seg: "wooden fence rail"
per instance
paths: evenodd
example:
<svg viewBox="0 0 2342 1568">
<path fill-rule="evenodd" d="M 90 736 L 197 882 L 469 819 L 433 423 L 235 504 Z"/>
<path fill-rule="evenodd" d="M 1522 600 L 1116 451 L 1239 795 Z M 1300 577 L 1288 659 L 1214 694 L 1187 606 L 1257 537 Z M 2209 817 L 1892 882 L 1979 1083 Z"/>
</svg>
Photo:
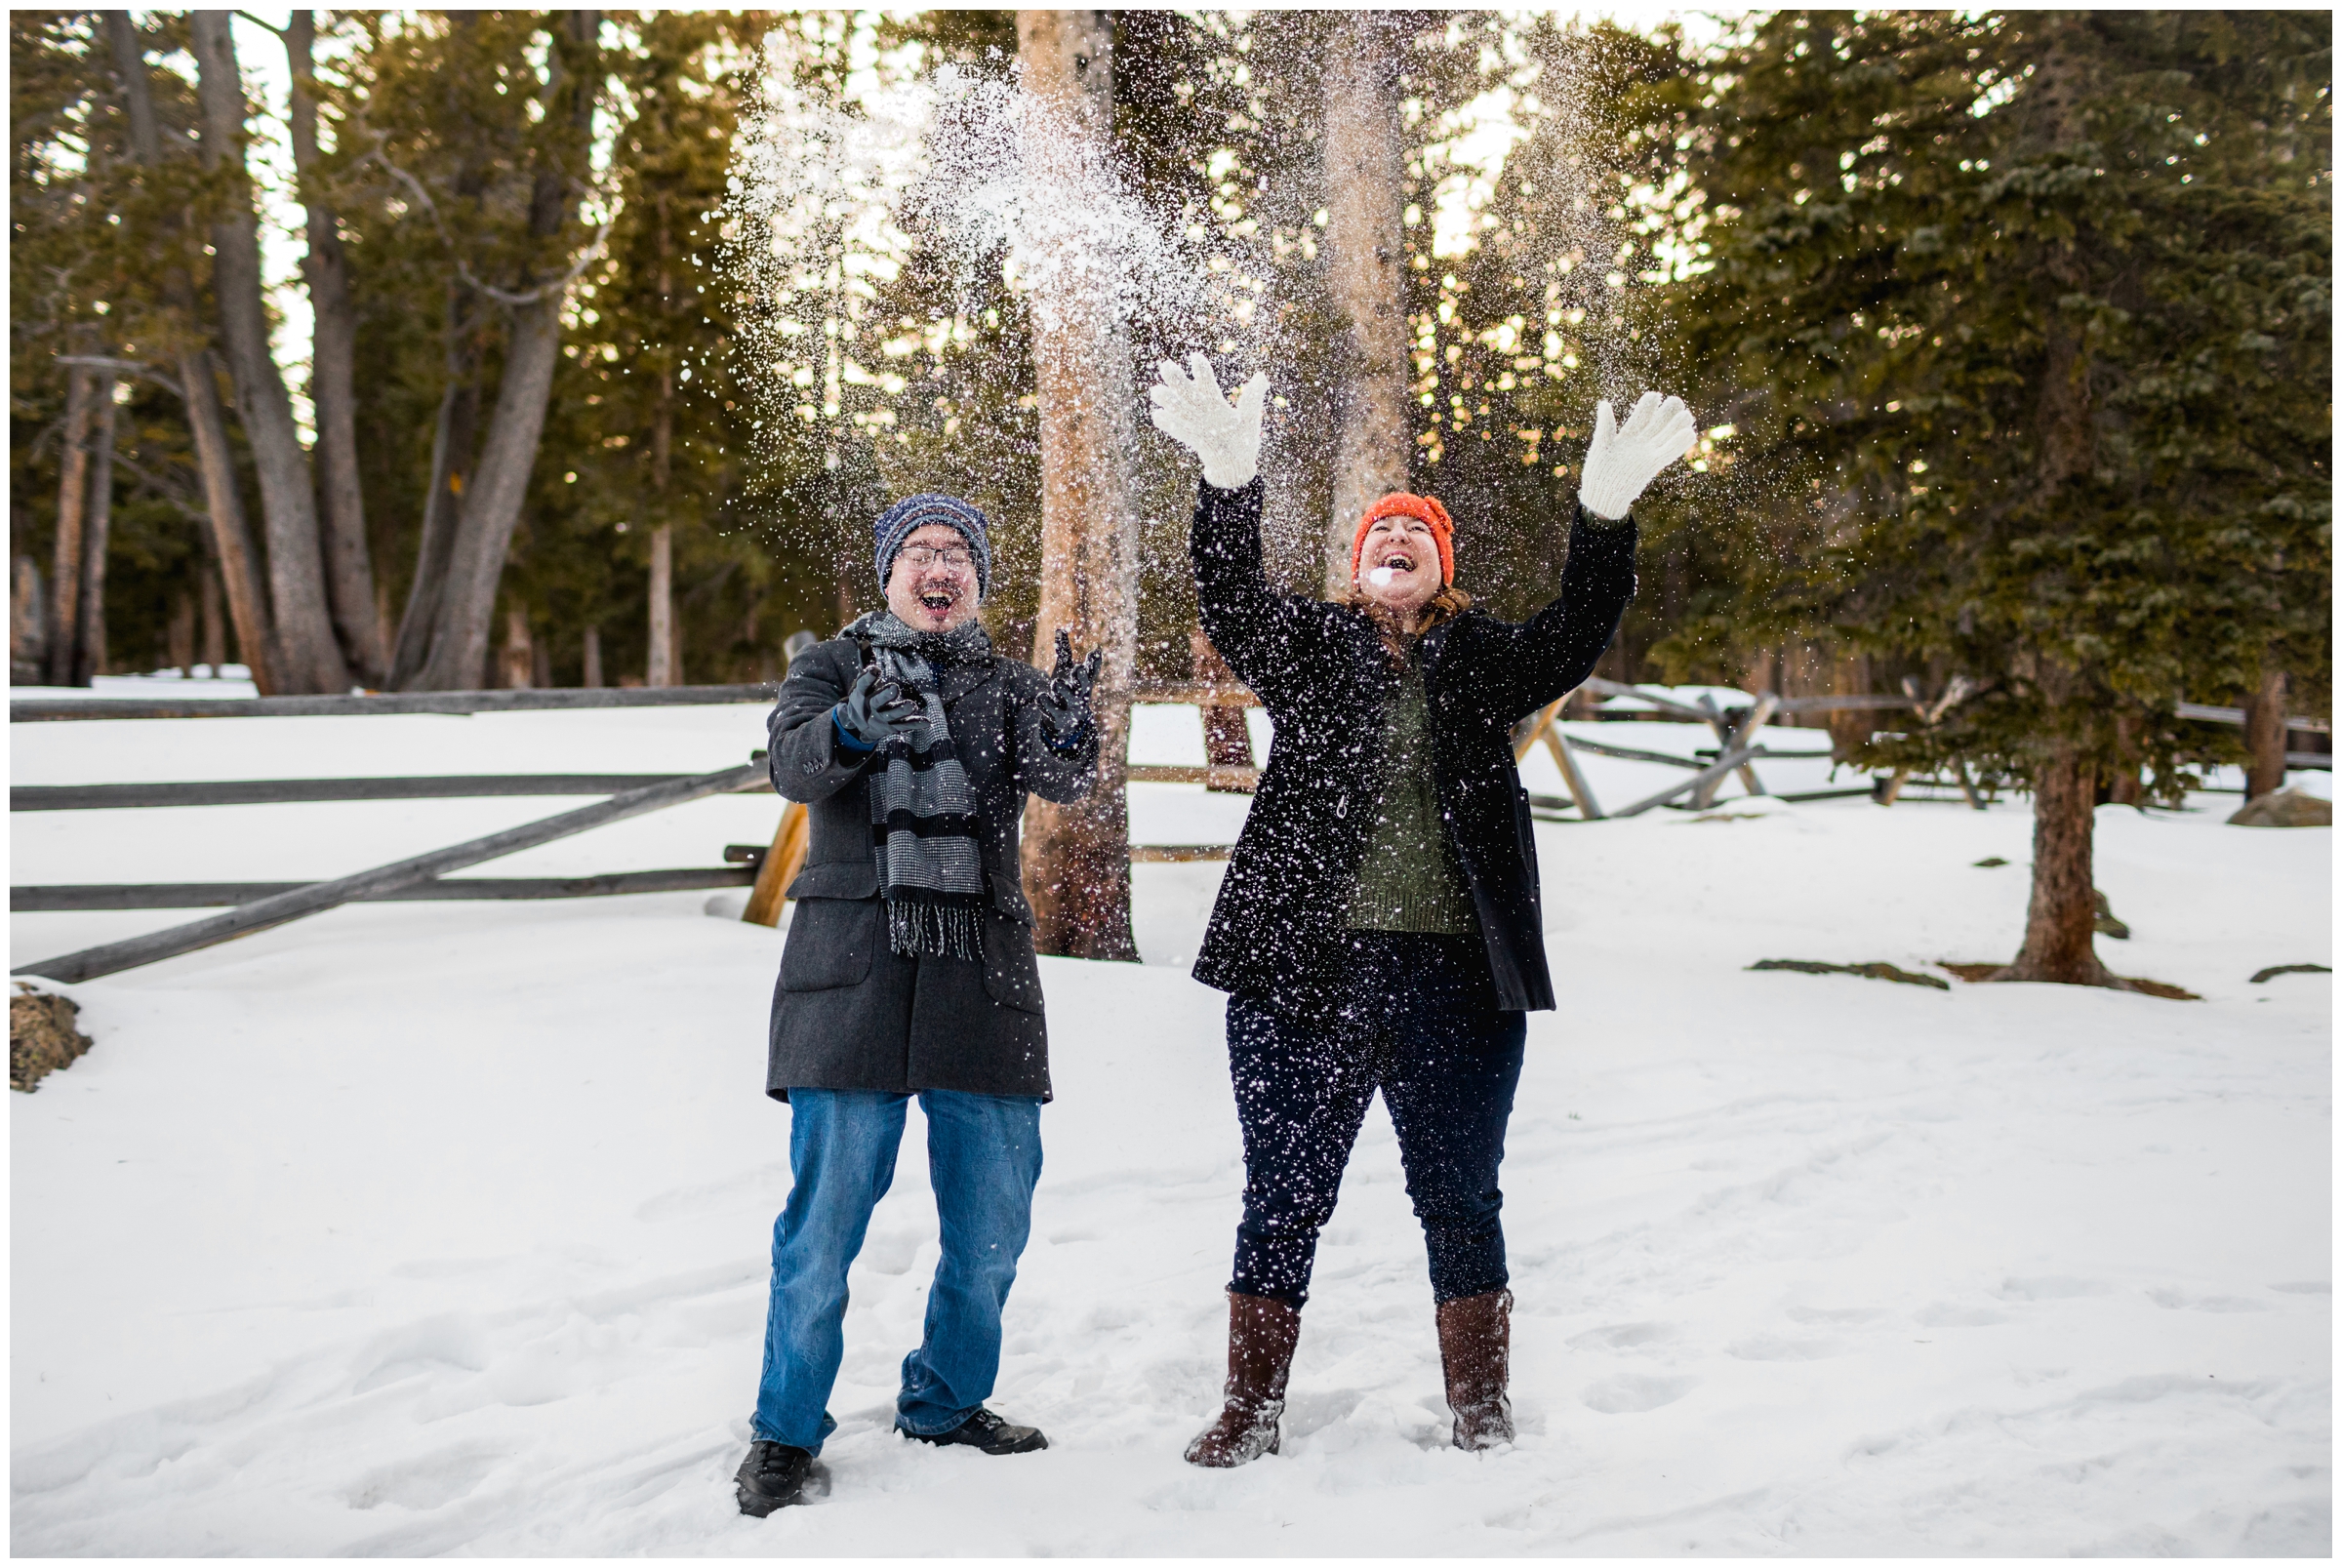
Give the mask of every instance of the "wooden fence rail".
<svg viewBox="0 0 2342 1568">
<path fill-rule="evenodd" d="M 15 812 L 517 796 L 612 795 L 692 777 L 678 774 L 586 775 L 577 774 L 230 781 L 11 787 L 8 808 Z"/>
<path fill-rule="evenodd" d="M 612 873 L 563 878 L 443 878 L 356 897 L 350 903 L 389 902 L 541 901 L 751 886 L 757 870 L 751 866 L 720 866 Z M 83 911 L 233 906 L 289 894 L 313 885 L 305 882 L 252 882 L 244 883 L 53 884 L 11 887 L 11 912 Z"/>
<path fill-rule="evenodd" d="M 751 788 L 767 783 L 765 764 L 752 762 L 708 774 L 683 778 L 622 793 L 586 807 L 340 878 L 314 883 L 241 904 L 221 915 L 20 966 L 12 973 L 39 975 L 65 983 L 80 982 L 179 955 L 340 905 L 433 881 L 449 872 L 617 822 L 708 796 Z"/>
<path fill-rule="evenodd" d="M 261 698 L 163 699 L 22 699 L 10 702 L 10 722 L 49 722 L 125 719 L 293 717 L 479 713 L 771 703 L 778 688 L 770 683 L 658 688 L 548 689 Z"/>
</svg>

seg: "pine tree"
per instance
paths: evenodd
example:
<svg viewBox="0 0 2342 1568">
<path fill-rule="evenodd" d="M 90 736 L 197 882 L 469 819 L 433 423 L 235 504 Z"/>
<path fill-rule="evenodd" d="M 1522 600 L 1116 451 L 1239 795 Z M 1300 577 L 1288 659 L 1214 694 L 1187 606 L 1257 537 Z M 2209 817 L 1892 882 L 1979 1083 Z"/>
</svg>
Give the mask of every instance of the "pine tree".
<svg viewBox="0 0 2342 1568">
<path fill-rule="evenodd" d="M 1682 306 L 1696 359 L 1741 397 L 1735 447 L 1785 565 L 1735 605 L 1753 632 L 1814 630 L 1973 688 L 1940 722 L 1875 746 L 1878 762 L 1965 767 L 2033 788 L 2037 824 L 2033 908 L 2010 978 L 2117 985 L 2092 951 L 2091 836 L 2099 781 L 2136 771 L 2146 799 L 2176 799 L 2211 744 L 2174 705 L 2241 691 L 2272 657 L 2323 670 L 2330 543 L 2325 410 L 2299 390 L 2327 383 L 2330 98 L 2324 22 L 2288 14 L 1791 14 L 1769 17 L 1714 68 L 1689 178 L 1706 195 L 1710 269 Z"/>
</svg>

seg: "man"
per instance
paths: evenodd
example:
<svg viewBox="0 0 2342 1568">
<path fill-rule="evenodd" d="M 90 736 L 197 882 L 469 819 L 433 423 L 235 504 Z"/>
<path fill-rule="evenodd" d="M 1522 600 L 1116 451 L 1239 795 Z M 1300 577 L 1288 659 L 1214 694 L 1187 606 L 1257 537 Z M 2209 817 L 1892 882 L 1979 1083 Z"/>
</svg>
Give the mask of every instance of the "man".
<svg viewBox="0 0 2342 1568">
<path fill-rule="evenodd" d="M 895 1426 L 907 1438 L 1004 1455 L 1045 1448 L 1040 1431 L 1007 1424 L 984 1406 L 998 1368 L 1001 1312 L 1028 1234 L 1031 1194 L 1040 1170 L 1039 1108 L 1050 1096 L 1042 992 L 1019 869 L 1019 822 L 1028 792 L 1062 803 L 1085 796 L 1095 780 L 1097 743 L 1090 703 L 1101 655 L 1077 666 L 1062 631 L 1052 676 L 994 654 L 976 616 L 991 575 L 988 523 L 974 505 L 931 494 L 897 503 L 875 524 L 875 568 L 888 604 L 793 662 L 769 723 L 771 775 L 780 793 L 809 806 L 811 837 L 773 1006 L 767 1093 L 790 1104 L 791 1192 L 775 1227 L 766 1349 L 749 1451 L 737 1475 L 740 1508 L 756 1517 L 800 1500 L 816 1454 L 835 1425 L 825 1407 L 841 1359 L 847 1272 L 891 1179 L 910 1095 L 923 1109 L 943 1242 L 920 1347 L 905 1359 Z"/>
</svg>

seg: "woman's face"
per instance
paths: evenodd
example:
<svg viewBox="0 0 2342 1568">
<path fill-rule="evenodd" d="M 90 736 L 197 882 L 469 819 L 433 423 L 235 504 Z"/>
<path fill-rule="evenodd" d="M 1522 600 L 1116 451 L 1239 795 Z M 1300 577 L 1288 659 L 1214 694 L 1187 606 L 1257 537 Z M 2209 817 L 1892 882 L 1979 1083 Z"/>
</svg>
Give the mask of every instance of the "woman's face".
<svg viewBox="0 0 2342 1568">
<path fill-rule="evenodd" d="M 1442 582 L 1437 542 L 1429 524 L 1412 516 L 1386 516 L 1370 524 L 1358 562 L 1357 581 L 1361 592 L 1375 605 L 1410 619 L 1437 592 Z"/>
<path fill-rule="evenodd" d="M 942 632 L 953 629 L 975 617 L 979 604 L 978 580 L 967 540 L 949 524 L 928 524 L 913 531 L 894 558 L 885 589 L 888 608 L 899 620 L 922 632 Z"/>
</svg>

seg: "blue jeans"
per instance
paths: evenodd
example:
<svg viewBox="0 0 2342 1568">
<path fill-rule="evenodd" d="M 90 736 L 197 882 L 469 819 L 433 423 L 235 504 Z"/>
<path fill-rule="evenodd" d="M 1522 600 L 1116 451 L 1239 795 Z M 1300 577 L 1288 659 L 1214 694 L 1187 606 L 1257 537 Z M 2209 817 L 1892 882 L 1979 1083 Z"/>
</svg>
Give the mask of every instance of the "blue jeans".
<svg viewBox="0 0 2342 1568">
<path fill-rule="evenodd" d="M 754 1437 L 818 1452 L 836 1423 L 825 1408 L 842 1358 L 847 1271 L 865 1240 L 871 1212 L 890 1186 L 906 1120 L 907 1094 L 790 1088 L 792 1189 L 774 1230 L 772 1281 L 763 1367 L 752 1429 Z M 909 1431 L 931 1436 L 958 1427 L 991 1393 L 999 1360 L 1001 1312 L 1029 1235 L 1030 1201 L 1041 1168 L 1038 1097 L 1005 1097 L 930 1090 L 918 1095 L 928 1124 L 930 1172 L 940 1219 L 942 1254 L 930 1292 L 922 1345 L 904 1360 L 896 1425 Z"/>
<path fill-rule="evenodd" d="M 1507 1128 L 1524 1054 L 1525 1014 L 1496 1010 L 1478 939 L 1352 930 L 1345 1003 L 1335 1013 L 1306 1017 L 1240 993 L 1228 1002 L 1226 1029 L 1247 1169 L 1231 1290 L 1303 1307 L 1320 1230 L 1333 1215 L 1342 1178 L 1368 1105 L 1379 1088 L 1395 1130 L 1409 1196 L 1425 1233 L 1434 1300 L 1441 1303 L 1503 1288 L 1509 1281 L 1498 1181 Z"/>
</svg>

